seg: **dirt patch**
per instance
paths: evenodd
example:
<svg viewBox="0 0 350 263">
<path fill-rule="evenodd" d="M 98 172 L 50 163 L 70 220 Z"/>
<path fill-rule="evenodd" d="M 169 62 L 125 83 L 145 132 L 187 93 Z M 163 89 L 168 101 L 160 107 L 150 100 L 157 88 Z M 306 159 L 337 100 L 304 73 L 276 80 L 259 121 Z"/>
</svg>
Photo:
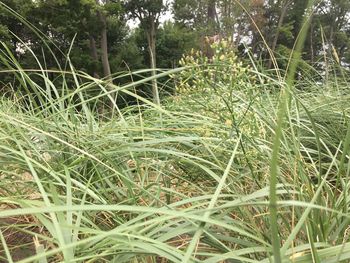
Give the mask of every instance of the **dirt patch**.
<svg viewBox="0 0 350 263">
<path fill-rule="evenodd" d="M 39 234 L 43 230 L 35 224 L 32 218 L 28 217 L 12 217 L 10 218 L 0 218 L 0 228 L 5 239 L 7 245 L 10 251 L 11 256 L 13 261 L 18 261 L 27 258 L 36 254 L 36 252 L 33 237 L 35 233 Z M 3 248 L 1 245 L 0 250 L 0 262 L 8 262 Z"/>
</svg>

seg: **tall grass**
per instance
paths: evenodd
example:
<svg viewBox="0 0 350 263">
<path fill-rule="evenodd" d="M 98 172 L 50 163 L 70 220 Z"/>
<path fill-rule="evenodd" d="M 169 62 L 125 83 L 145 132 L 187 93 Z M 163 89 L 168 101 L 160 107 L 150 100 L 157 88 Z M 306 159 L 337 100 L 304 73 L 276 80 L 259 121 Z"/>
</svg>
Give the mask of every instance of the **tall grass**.
<svg viewBox="0 0 350 263">
<path fill-rule="evenodd" d="M 350 142 L 349 105 L 345 72 L 343 77 L 334 76 L 334 81 L 320 85 L 308 80 L 307 90 L 285 88 L 292 84 L 251 69 L 244 82 L 237 87 L 219 80 L 205 82 L 205 89 L 214 92 L 203 93 L 196 90 L 165 99 L 159 106 L 133 92 L 138 86 L 166 76 L 173 76 L 187 68 L 180 68 L 120 86 L 108 84 L 78 71 L 67 61 L 67 69 L 54 72 L 45 69 L 37 58 L 39 71 L 25 70 L 4 45 L 0 57 L 4 70 L 0 73 L 13 75 L 18 86 L 0 99 L 0 223 L 0 260 L 6 262 L 262 262 L 346 262 L 350 260 L 349 223 L 349 146 Z M 114 101 L 114 94 L 133 96 L 139 104 L 121 109 Z M 281 89 L 288 95 L 285 105 L 278 111 Z M 131 73 L 117 75 L 113 83 Z M 49 72 L 55 75 L 55 80 L 49 78 Z M 276 232 L 271 237 L 271 228 Z"/>
</svg>

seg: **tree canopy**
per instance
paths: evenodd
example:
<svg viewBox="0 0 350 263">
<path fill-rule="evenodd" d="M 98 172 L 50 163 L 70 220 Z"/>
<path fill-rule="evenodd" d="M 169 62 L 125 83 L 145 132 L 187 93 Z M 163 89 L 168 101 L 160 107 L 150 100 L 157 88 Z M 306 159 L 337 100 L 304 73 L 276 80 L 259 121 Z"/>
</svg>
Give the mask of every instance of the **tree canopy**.
<svg viewBox="0 0 350 263">
<path fill-rule="evenodd" d="M 44 60 L 48 68 L 57 67 L 57 62 L 64 64 L 68 53 L 71 61 L 77 69 L 83 70 L 92 75 L 106 77 L 121 70 L 151 67 L 177 67 L 181 56 L 192 49 L 205 49 L 205 37 L 217 35 L 221 38 L 232 38 L 238 53 L 249 50 L 254 58 L 258 58 L 267 69 L 272 67 L 271 51 L 276 58 L 280 69 L 286 67 L 286 58 L 289 57 L 302 26 L 302 18 L 307 2 L 303 0 L 256 0 L 252 1 L 216 0 L 203 0 L 193 1 L 175 0 L 171 1 L 153 0 L 136 1 L 132 0 L 40 0 L 36 1 L 14 0 L 2 0 L 0 11 L 0 39 L 27 68 L 33 67 L 35 62 L 25 45 L 31 48 L 37 56 Z M 323 0 L 313 9 L 309 18 L 311 23 L 302 59 L 321 69 L 333 63 L 339 63 L 348 67 L 350 60 L 350 2 L 346 0 Z M 55 48 L 56 61 L 50 54 L 46 54 L 41 39 L 30 27 L 35 28 L 53 42 L 48 45 Z M 163 24 L 160 19 L 166 12 L 173 18 Z M 17 15 L 9 12 L 5 5 L 12 9 Z M 327 65 L 323 62 L 326 54 Z M 129 24 L 138 25 L 131 28 Z"/>
</svg>

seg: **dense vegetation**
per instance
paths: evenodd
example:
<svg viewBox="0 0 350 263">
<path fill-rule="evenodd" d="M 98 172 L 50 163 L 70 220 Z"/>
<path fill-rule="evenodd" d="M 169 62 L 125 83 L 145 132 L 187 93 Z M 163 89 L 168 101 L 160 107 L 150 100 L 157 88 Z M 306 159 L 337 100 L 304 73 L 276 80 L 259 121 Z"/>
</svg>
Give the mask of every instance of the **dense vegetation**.
<svg viewBox="0 0 350 263">
<path fill-rule="evenodd" d="M 26 51 L 25 44 L 29 46 L 47 69 L 58 68 L 57 62 L 63 67 L 68 53 L 74 67 L 96 77 L 107 77 L 113 73 L 151 67 L 151 57 L 153 57 L 155 68 L 175 68 L 184 53 L 188 53 L 193 48 L 208 51 L 204 40 L 206 36 L 218 36 L 225 39 L 233 38 L 233 43 L 240 57 L 248 58 L 247 51 L 255 58 L 259 59 L 265 68 L 274 68 L 271 52 L 274 56 L 280 69 L 286 69 L 286 64 L 303 25 L 302 21 L 308 1 L 302 0 L 202 0 L 191 1 L 183 0 L 162 1 L 158 0 L 28 0 L 2 0 L 0 7 L 0 40 L 5 43 L 24 68 L 36 68 L 37 64 L 30 52 Z M 332 64 L 332 58 L 347 67 L 350 62 L 350 29 L 349 22 L 350 2 L 345 0 L 316 0 L 312 11 L 309 15 L 310 23 L 301 59 L 317 70 L 323 71 Z M 54 51 L 56 59 L 44 51 L 41 38 L 47 36 L 52 40 L 49 45 Z M 37 28 L 37 33 L 29 29 L 27 23 L 14 15 L 15 11 Z M 13 12 L 5 9 L 4 5 L 8 6 Z M 173 17 L 164 23 L 159 22 Z"/>
<path fill-rule="evenodd" d="M 114 1 L 64 0 L 36 1 L 1 1 L 1 20 L 0 76 L 2 94 L 0 104 L 0 262 L 298 262 L 350 262 L 349 222 L 350 161 L 349 24 L 350 3 L 341 0 L 317 1 L 230 1 L 212 0 L 188 1 L 174 0 L 170 6 L 158 1 Z M 160 14 L 170 8 L 175 20 L 159 26 Z M 142 22 L 134 31 L 128 32 L 126 19 L 137 18 Z M 212 42 L 210 36 L 218 34 L 220 38 Z M 324 24 L 331 17 L 332 23 Z"/>
</svg>

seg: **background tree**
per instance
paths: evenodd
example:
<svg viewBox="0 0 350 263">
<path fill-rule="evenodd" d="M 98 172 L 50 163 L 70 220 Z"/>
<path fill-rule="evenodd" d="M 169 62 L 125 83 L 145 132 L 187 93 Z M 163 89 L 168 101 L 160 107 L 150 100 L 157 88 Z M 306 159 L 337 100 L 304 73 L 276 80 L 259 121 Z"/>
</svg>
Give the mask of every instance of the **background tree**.
<svg viewBox="0 0 350 263">
<path fill-rule="evenodd" d="M 152 75 L 156 74 L 155 70 L 157 65 L 156 61 L 156 36 L 159 24 L 159 19 L 161 15 L 166 11 L 167 7 L 162 0 L 129 0 L 124 2 L 124 6 L 129 15 L 129 18 L 138 19 L 140 23 L 140 27 L 144 30 L 147 40 L 150 59 L 150 64 L 152 71 Z M 152 82 L 152 89 L 153 99 L 155 104 L 160 104 L 159 95 L 157 84 L 155 78 Z"/>
<path fill-rule="evenodd" d="M 195 37 L 195 33 L 188 29 L 172 22 L 168 21 L 163 24 L 159 29 L 158 34 L 156 45 L 158 64 L 159 68 L 176 68 L 178 65 L 182 55 L 188 52 L 192 49 L 198 49 L 199 47 L 198 43 Z"/>
<path fill-rule="evenodd" d="M 28 41 L 33 38 L 33 33 L 26 29 L 24 23 L 13 15 L 6 11 L 6 9 L 0 4 L 0 41 L 6 43 L 13 53 L 17 58 L 21 54 L 20 50 L 21 44 L 18 37 L 24 42 Z M 35 6 L 32 1 L 20 0 L 3 0 L 2 3 L 21 15 L 22 16 L 27 18 L 31 18 L 32 11 Z"/>
<path fill-rule="evenodd" d="M 291 31 L 293 27 L 292 27 L 291 23 L 285 23 L 287 15 L 291 10 L 291 5 L 293 4 L 293 0 L 277 0 L 279 1 L 269 0 L 267 4 L 265 15 L 267 20 L 265 29 L 263 27 L 266 39 L 273 54 L 275 54 L 276 49 L 280 36 L 285 37 L 289 37 L 291 41 L 293 39 Z M 267 67 L 271 69 L 272 63 L 272 59 L 268 53 L 266 54 L 268 62 Z"/>
<path fill-rule="evenodd" d="M 302 0 L 201 0 L 194 1 L 180 0 L 172 0 L 171 9 L 174 21 L 163 24 L 160 23 L 160 17 L 169 7 L 161 0 L 69 0 L 2 0 L 1 5 L 7 5 L 29 21 L 51 40 L 48 44 L 55 52 L 51 53 L 46 51 L 41 39 L 18 18 L 0 7 L 0 40 L 7 45 L 24 68 L 37 68 L 37 63 L 31 54 L 26 50 L 25 45 L 31 48 L 41 62 L 50 70 L 66 64 L 68 50 L 70 59 L 75 67 L 97 77 L 108 77 L 114 72 L 150 67 L 154 69 L 158 66 L 167 68 L 178 66 L 178 60 L 182 54 L 192 48 L 205 50 L 204 37 L 218 34 L 222 37 L 231 37 L 237 50 L 247 50 L 267 68 L 272 68 L 271 58 L 255 26 L 249 18 L 252 17 L 277 59 L 279 68 L 284 69 L 289 56 L 301 27 L 306 1 Z M 316 7 L 311 18 L 311 25 L 302 57 L 304 61 L 321 70 L 338 63 L 348 67 L 350 60 L 350 2 L 345 0 L 322 0 Z M 140 22 L 138 28 L 131 30 L 126 23 L 126 19 Z M 158 100 L 157 84 L 154 80 L 152 91 L 156 104 Z M 242 5 L 249 14 L 242 10 Z M 75 37 L 75 42 L 71 45 Z"/>
<path fill-rule="evenodd" d="M 329 57 L 333 57 L 332 53 L 336 52 L 340 62 L 349 63 L 350 61 L 350 1 L 340 0 L 328 0 L 326 1 L 322 1 L 317 10 L 317 14 L 316 21 L 321 25 L 324 32 L 325 39 L 327 46 L 327 52 Z"/>
<path fill-rule="evenodd" d="M 77 45 L 84 45 L 81 49 L 85 50 L 84 54 L 85 58 L 90 54 L 90 58 L 87 61 L 95 76 L 101 75 L 105 77 L 110 77 L 111 73 L 109 58 L 112 54 L 108 50 L 114 43 L 108 40 L 108 31 L 113 30 L 116 36 L 124 37 L 126 33 L 125 26 L 125 21 L 123 21 L 123 15 L 120 3 L 116 2 L 89 0 L 90 1 L 80 0 L 74 0 L 65 2 L 52 0 L 41 1 L 40 7 L 43 16 L 47 19 L 45 24 L 49 26 L 51 31 L 59 31 L 61 34 L 60 39 L 68 39 L 68 46 L 75 33 Z M 86 61 L 80 61 L 86 63 Z"/>
<path fill-rule="evenodd" d="M 179 24 L 188 28 L 191 28 L 198 33 L 199 36 L 202 37 L 221 33 L 220 32 L 220 26 L 219 15 L 217 11 L 218 1 L 216 0 L 202 0 L 194 1 L 178 0 L 174 0 L 172 7 L 172 13 L 173 11 L 175 21 Z"/>
</svg>

